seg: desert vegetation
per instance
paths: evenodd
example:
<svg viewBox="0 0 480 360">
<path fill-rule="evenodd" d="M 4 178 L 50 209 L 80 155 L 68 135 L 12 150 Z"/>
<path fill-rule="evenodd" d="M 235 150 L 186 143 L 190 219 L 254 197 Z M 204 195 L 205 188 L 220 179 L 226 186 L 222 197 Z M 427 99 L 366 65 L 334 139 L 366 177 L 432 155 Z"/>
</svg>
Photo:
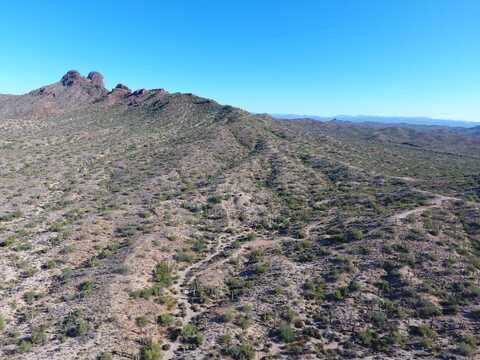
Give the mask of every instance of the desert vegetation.
<svg viewBox="0 0 480 360">
<path fill-rule="evenodd" d="M 395 359 L 428 358 L 476 358 L 477 353 L 480 316 L 480 210 L 479 206 L 480 142 L 468 136 L 459 144 L 457 134 L 425 137 L 425 128 L 410 130 L 332 122 L 282 121 L 244 111 L 189 94 L 172 94 L 158 90 L 131 93 L 125 89 L 84 92 L 92 83 L 74 77 L 71 84 L 56 83 L 51 89 L 61 93 L 52 104 L 44 93 L 17 99 L 18 114 L 0 105 L 0 190 L 0 357 L 7 359 L 67 359 L 74 353 L 80 359 L 313 359 L 370 358 Z M 41 115 L 38 110 L 47 99 L 55 111 Z M 69 107 L 70 92 L 83 100 Z M 417 141 L 418 147 L 403 145 Z"/>
</svg>

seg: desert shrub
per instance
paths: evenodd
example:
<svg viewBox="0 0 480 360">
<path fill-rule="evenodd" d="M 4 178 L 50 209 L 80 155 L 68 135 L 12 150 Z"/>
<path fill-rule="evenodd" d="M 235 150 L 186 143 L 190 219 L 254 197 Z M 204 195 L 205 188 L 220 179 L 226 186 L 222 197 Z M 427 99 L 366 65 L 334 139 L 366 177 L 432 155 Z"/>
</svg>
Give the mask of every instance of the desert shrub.
<svg viewBox="0 0 480 360">
<path fill-rule="evenodd" d="M 9 235 L 0 245 L 0 246 L 4 247 L 8 247 L 14 244 L 16 240 L 16 236 L 14 235 Z"/>
<path fill-rule="evenodd" d="M 207 200 L 209 204 L 220 204 L 222 201 L 222 197 L 218 196 L 211 195 L 213 196 L 209 196 Z"/>
<path fill-rule="evenodd" d="M 238 277 L 233 277 L 228 279 L 227 278 L 226 284 L 229 289 L 230 295 L 232 299 L 241 295 L 246 292 L 246 291 L 252 287 L 252 283 L 251 282 Z"/>
<path fill-rule="evenodd" d="M 198 331 L 197 327 L 193 324 L 187 324 L 181 329 L 181 333 L 180 334 L 183 342 L 191 344 L 197 346 L 201 345 L 203 342 L 203 337 Z"/>
<path fill-rule="evenodd" d="M 475 354 L 476 350 L 476 346 L 473 345 L 469 343 L 463 342 L 461 342 L 457 345 L 456 352 L 459 354 L 466 357 L 470 357 Z"/>
<path fill-rule="evenodd" d="M 249 360 L 254 359 L 256 353 L 253 347 L 250 343 L 245 342 L 245 343 L 240 344 L 232 347 L 228 350 L 228 353 L 233 359 L 238 360 Z"/>
<path fill-rule="evenodd" d="M 185 262 L 189 263 L 193 262 L 194 258 L 194 254 L 190 251 L 180 250 L 178 250 L 175 256 L 175 260 L 179 261 L 180 262 Z"/>
<path fill-rule="evenodd" d="M 174 318 L 172 315 L 168 314 L 160 314 L 157 319 L 157 323 L 162 326 L 167 327 L 171 326 L 174 322 Z"/>
<path fill-rule="evenodd" d="M 38 300 L 41 296 L 40 294 L 33 291 L 28 291 L 24 293 L 23 297 L 24 301 L 28 304 L 32 304 L 34 301 Z"/>
<path fill-rule="evenodd" d="M 251 232 L 247 234 L 245 238 L 246 241 L 252 241 L 256 240 L 257 236 L 254 232 Z"/>
<path fill-rule="evenodd" d="M 372 322 L 378 327 L 381 328 L 385 326 L 387 319 L 387 317 L 384 312 L 380 311 L 374 311 L 371 317 Z"/>
<path fill-rule="evenodd" d="M 237 319 L 236 324 L 243 330 L 245 330 L 249 328 L 251 322 L 248 316 L 242 316 Z"/>
<path fill-rule="evenodd" d="M 135 321 L 136 325 L 140 328 L 143 328 L 149 324 L 149 323 L 148 319 L 143 316 L 139 316 L 141 317 L 136 317 Z"/>
<path fill-rule="evenodd" d="M 25 353 L 30 351 L 32 347 L 32 343 L 28 340 L 21 340 L 18 344 L 16 348 L 16 352 L 19 353 Z"/>
<path fill-rule="evenodd" d="M 432 348 L 433 344 L 433 342 L 436 338 L 436 334 L 435 330 L 434 330 L 427 325 L 421 324 L 423 325 L 416 326 L 411 328 L 411 333 L 416 336 L 420 338 L 420 345 L 425 348 Z"/>
<path fill-rule="evenodd" d="M 457 346 L 456 352 L 461 355 L 466 357 L 470 357 L 476 353 L 477 349 L 478 341 L 475 336 L 469 335 L 465 335 L 467 336 L 463 336 Z"/>
<path fill-rule="evenodd" d="M 101 251 L 100 256 L 102 258 L 108 258 L 112 256 L 113 254 L 112 250 L 108 248 L 106 248 Z"/>
<path fill-rule="evenodd" d="M 32 329 L 31 340 L 32 343 L 35 344 L 42 344 L 46 342 L 47 338 L 44 327 L 40 327 Z"/>
<path fill-rule="evenodd" d="M 112 354 L 108 352 L 103 352 L 97 356 L 96 360 L 113 360 Z"/>
<path fill-rule="evenodd" d="M 48 269 L 52 269 L 56 267 L 57 265 L 56 261 L 51 259 L 50 261 L 49 259 L 45 265 L 45 268 Z"/>
<path fill-rule="evenodd" d="M 196 252 L 203 252 L 207 249 L 207 245 L 205 241 L 205 240 L 200 239 L 195 241 L 192 246 L 192 250 Z"/>
<path fill-rule="evenodd" d="M 303 288 L 304 288 L 304 296 L 306 299 L 313 300 L 320 303 L 324 301 L 325 295 L 325 285 L 323 282 L 319 281 L 314 281 L 310 279 L 306 281 Z"/>
<path fill-rule="evenodd" d="M 163 293 L 161 287 L 156 285 L 152 286 L 153 287 L 133 291 L 129 294 L 134 298 L 142 298 L 148 300 L 153 296 L 161 298 Z"/>
<path fill-rule="evenodd" d="M 128 274 L 130 270 L 128 266 L 129 265 L 123 264 L 119 266 L 115 269 L 115 272 L 119 274 L 124 275 Z"/>
<path fill-rule="evenodd" d="M 22 211 L 17 209 L 13 212 L 6 214 L 4 214 L 0 215 L 0 222 L 6 222 L 14 220 L 14 219 L 22 217 L 23 215 Z"/>
<path fill-rule="evenodd" d="M 266 272 L 267 272 L 270 267 L 270 263 L 266 262 L 262 262 L 255 264 L 254 268 L 254 272 L 256 275 L 260 275 L 265 273 Z"/>
<path fill-rule="evenodd" d="M 428 318 L 441 315 L 442 311 L 441 308 L 430 302 L 425 300 L 423 300 L 417 303 L 417 315 L 423 318 Z"/>
<path fill-rule="evenodd" d="M 73 270 L 69 268 L 65 268 L 62 272 L 62 273 L 61 277 L 63 281 L 68 281 L 73 275 Z"/>
<path fill-rule="evenodd" d="M 88 280 L 81 283 L 78 288 L 80 292 L 80 297 L 85 297 L 91 294 L 91 293 L 93 289 L 93 282 Z"/>
<path fill-rule="evenodd" d="M 154 270 L 153 277 L 154 275 L 154 280 L 159 286 L 164 287 L 168 287 L 172 284 L 173 280 L 173 276 L 174 266 L 169 263 L 170 262 L 165 261 L 161 261 L 161 262 L 157 264 Z"/>
<path fill-rule="evenodd" d="M 371 346 L 376 337 L 375 333 L 371 329 L 367 329 L 363 331 L 362 331 L 357 334 L 359 342 L 364 346 L 368 347 Z"/>
<path fill-rule="evenodd" d="M 93 256 L 89 258 L 87 262 L 88 267 L 93 268 L 94 268 L 100 265 L 100 262 L 96 256 Z"/>
<path fill-rule="evenodd" d="M 335 290 L 331 295 L 332 300 L 337 301 L 341 301 L 345 299 L 348 296 L 349 292 L 348 287 L 344 286 L 345 287 L 340 287 Z"/>
<path fill-rule="evenodd" d="M 279 328 L 278 331 L 278 335 L 281 341 L 285 343 L 289 343 L 293 341 L 294 341 L 296 336 L 295 331 L 290 325 L 286 323 L 282 323 Z"/>
<path fill-rule="evenodd" d="M 206 303 L 208 301 L 209 297 L 214 296 L 215 292 L 215 289 L 211 288 L 207 288 L 201 285 L 196 281 L 194 281 L 190 286 L 190 290 L 189 294 L 192 302 L 202 304 Z"/>
<path fill-rule="evenodd" d="M 162 359 L 161 346 L 159 343 L 151 341 L 151 342 L 142 347 L 139 354 L 140 360 L 158 360 Z"/>
<path fill-rule="evenodd" d="M 83 318 L 81 313 L 79 310 L 75 310 L 67 316 L 64 320 L 63 325 L 66 336 L 73 337 L 83 336 L 87 334 L 90 329 L 89 323 Z"/>
<path fill-rule="evenodd" d="M 233 309 L 228 309 L 224 311 L 224 312 L 220 317 L 221 321 L 225 323 L 229 323 L 229 322 L 233 321 L 234 317 L 235 317 L 235 313 Z"/>
<path fill-rule="evenodd" d="M 363 234 L 361 230 L 356 228 L 353 228 L 349 230 L 346 236 L 347 240 L 351 241 L 362 240 L 363 238 Z"/>
</svg>

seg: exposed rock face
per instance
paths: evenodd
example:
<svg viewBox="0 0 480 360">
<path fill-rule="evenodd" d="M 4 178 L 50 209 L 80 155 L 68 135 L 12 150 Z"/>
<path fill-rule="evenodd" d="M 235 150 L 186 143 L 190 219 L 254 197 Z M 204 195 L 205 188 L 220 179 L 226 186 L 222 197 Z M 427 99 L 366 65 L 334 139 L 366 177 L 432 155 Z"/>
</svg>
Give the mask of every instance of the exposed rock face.
<svg viewBox="0 0 480 360">
<path fill-rule="evenodd" d="M 82 79 L 82 77 L 78 71 L 74 70 L 69 70 L 61 79 L 61 83 L 65 86 L 71 86 Z"/>
<path fill-rule="evenodd" d="M 114 89 L 115 91 L 115 89 L 120 90 L 125 90 L 129 92 L 131 92 L 131 90 L 125 85 L 120 83 L 116 85 Z"/>
<path fill-rule="evenodd" d="M 129 106 L 150 105 L 168 93 L 163 89 L 140 89 L 133 92 L 126 85 L 119 83 L 110 91 L 105 88 L 103 75 L 96 71 L 91 71 L 86 77 L 81 75 L 79 71 L 75 70 L 70 70 L 57 82 L 34 90 L 27 94 L 18 96 L 14 95 L 4 97 L 0 102 L 0 117 L 13 119 L 20 118 L 29 119 L 34 118 L 38 119 L 52 115 L 57 115 L 92 104 L 101 102 L 103 106 L 110 106 L 116 104 L 123 104 Z"/>
<path fill-rule="evenodd" d="M 20 118 L 29 119 L 61 114 L 84 106 L 93 103 L 106 95 L 107 91 L 104 86 L 103 77 L 99 72 L 90 72 L 87 77 L 83 77 L 77 70 L 70 70 L 61 78 L 59 82 L 44 86 L 27 94 L 18 96 L 11 96 L 6 100 L 0 102 L 0 117 L 13 119 Z"/>
<path fill-rule="evenodd" d="M 135 90 L 132 94 L 132 96 L 143 96 L 147 94 L 148 94 L 149 91 L 146 89 L 138 89 L 140 90 Z"/>
<path fill-rule="evenodd" d="M 94 71 L 93 71 L 88 74 L 87 79 L 89 80 L 95 85 L 101 88 L 104 88 L 104 80 L 103 75 L 98 72 Z"/>
</svg>

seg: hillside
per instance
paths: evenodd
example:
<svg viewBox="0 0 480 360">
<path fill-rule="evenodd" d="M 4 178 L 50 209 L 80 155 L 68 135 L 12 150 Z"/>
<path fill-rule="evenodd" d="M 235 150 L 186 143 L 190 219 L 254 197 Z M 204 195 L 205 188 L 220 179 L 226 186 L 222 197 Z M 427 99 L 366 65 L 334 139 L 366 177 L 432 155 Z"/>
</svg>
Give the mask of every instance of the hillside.
<svg viewBox="0 0 480 360">
<path fill-rule="evenodd" d="M 276 120 L 268 116 L 256 115 L 190 94 L 170 93 L 162 89 L 132 91 L 120 83 L 111 91 L 104 88 L 102 75 L 93 71 L 86 78 L 71 70 L 58 82 L 19 96 L 0 96 L 0 338 L 1 359 L 332 359 L 355 358 L 406 359 L 466 358 L 478 356 L 477 345 L 480 321 L 480 140 L 455 130 L 368 125 L 330 122 Z"/>
</svg>

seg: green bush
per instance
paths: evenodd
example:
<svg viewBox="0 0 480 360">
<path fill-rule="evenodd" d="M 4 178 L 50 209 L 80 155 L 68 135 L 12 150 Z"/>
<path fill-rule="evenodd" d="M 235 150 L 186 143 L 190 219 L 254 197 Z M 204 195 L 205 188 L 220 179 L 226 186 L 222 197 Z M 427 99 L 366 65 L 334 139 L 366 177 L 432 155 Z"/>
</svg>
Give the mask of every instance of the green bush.
<svg viewBox="0 0 480 360">
<path fill-rule="evenodd" d="M 174 266 L 169 263 L 170 262 L 165 261 L 161 261 L 161 262 L 157 264 L 154 270 L 154 280 L 159 286 L 164 287 L 168 287 L 172 284 L 173 280 L 173 276 Z"/>
<path fill-rule="evenodd" d="M 40 294 L 37 293 L 33 291 L 28 291 L 24 293 L 23 297 L 24 301 L 28 304 L 32 304 L 33 302 L 37 300 L 41 297 Z"/>
<path fill-rule="evenodd" d="M 198 331 L 197 327 L 193 324 L 186 324 L 181 330 L 181 334 L 182 340 L 183 342 L 192 344 L 198 346 L 202 344 L 203 342 L 203 336 L 198 333 Z"/>
<path fill-rule="evenodd" d="M 157 321 L 158 324 L 165 327 L 168 327 L 172 325 L 174 321 L 174 317 L 172 315 L 168 314 L 162 314 L 158 316 Z"/>
<path fill-rule="evenodd" d="M 236 322 L 239 327 L 243 330 L 245 330 L 249 328 L 250 324 L 250 319 L 246 316 L 241 316 Z"/>
<path fill-rule="evenodd" d="M 16 240 L 16 239 L 15 235 L 9 235 L 0 245 L 3 247 L 8 247 L 14 244 Z"/>
<path fill-rule="evenodd" d="M 471 343 L 465 342 L 460 342 L 457 346 L 457 350 L 456 348 L 457 353 L 461 355 L 466 357 L 470 357 L 475 354 L 476 350 L 476 345 Z"/>
<path fill-rule="evenodd" d="M 424 301 L 420 301 L 417 305 L 417 315 L 423 318 L 428 318 L 441 315 L 443 313 L 442 312 L 441 308 L 432 303 L 428 301 L 422 300 Z"/>
<path fill-rule="evenodd" d="M 159 343 L 155 342 L 151 341 L 153 342 L 150 342 L 146 345 L 140 350 L 140 360 L 158 360 L 162 359 L 161 346 Z"/>
<path fill-rule="evenodd" d="M 47 338 L 44 327 L 40 327 L 32 329 L 31 340 L 32 343 L 35 344 L 42 344 L 46 342 Z"/>
<path fill-rule="evenodd" d="M 366 329 L 366 330 L 359 332 L 358 335 L 359 342 L 364 346 L 366 347 L 370 347 L 372 345 L 376 338 L 376 334 L 370 329 Z"/>
<path fill-rule="evenodd" d="M 355 241 L 362 240 L 363 238 L 363 234 L 361 230 L 355 228 L 348 230 L 347 236 L 346 236 L 349 241 Z"/>
<path fill-rule="evenodd" d="M 87 262 L 89 268 L 94 268 L 100 265 L 100 262 L 96 256 L 93 256 L 89 258 Z"/>
<path fill-rule="evenodd" d="M 411 331 L 413 335 L 420 337 L 420 345 L 425 348 L 430 349 L 433 347 L 433 343 L 436 337 L 436 332 L 431 328 L 427 325 L 420 325 L 412 328 Z"/>
<path fill-rule="evenodd" d="M 52 269 L 56 267 L 56 265 L 57 265 L 55 260 L 48 260 L 45 266 L 47 270 L 48 269 Z"/>
<path fill-rule="evenodd" d="M 79 285 L 80 297 L 85 297 L 91 294 L 91 293 L 93 289 L 93 282 L 88 280 Z"/>
<path fill-rule="evenodd" d="M 149 323 L 148 319 L 147 319 L 143 316 L 139 316 L 141 317 L 137 317 L 135 320 L 136 325 L 140 328 L 142 328 L 146 327 Z"/>
<path fill-rule="evenodd" d="M 233 309 L 227 309 L 221 316 L 221 318 L 222 322 L 226 323 L 230 322 L 234 319 L 235 315 L 235 313 Z"/>
<path fill-rule="evenodd" d="M 280 325 L 278 332 L 280 340 L 285 343 L 289 343 L 295 340 L 296 336 L 295 331 L 289 324 L 285 323 L 284 323 Z"/>
<path fill-rule="evenodd" d="M 90 329 L 89 323 L 83 318 L 81 313 L 79 310 L 75 310 L 67 316 L 64 320 L 64 324 L 65 334 L 70 337 L 74 337 L 83 336 L 87 334 Z"/>
<path fill-rule="evenodd" d="M 96 359 L 99 360 L 113 360 L 112 354 L 108 352 L 102 352 L 102 353 L 98 355 Z"/>
<path fill-rule="evenodd" d="M 72 269 L 68 268 L 65 268 L 62 272 L 61 279 L 66 282 L 67 281 L 72 278 L 73 274 L 73 273 Z"/>
<path fill-rule="evenodd" d="M 30 341 L 26 340 L 21 340 L 17 346 L 16 348 L 16 352 L 19 353 L 25 353 L 30 351 L 32 347 L 32 343 Z"/>
<path fill-rule="evenodd" d="M 252 241 L 256 240 L 257 236 L 255 233 L 251 232 L 248 235 L 247 233 L 246 239 L 245 237 L 246 241 Z"/>
<path fill-rule="evenodd" d="M 254 359 L 256 353 L 252 345 L 248 343 L 242 343 L 242 344 L 231 347 L 228 352 L 231 357 L 236 360 L 249 360 Z"/>
</svg>

